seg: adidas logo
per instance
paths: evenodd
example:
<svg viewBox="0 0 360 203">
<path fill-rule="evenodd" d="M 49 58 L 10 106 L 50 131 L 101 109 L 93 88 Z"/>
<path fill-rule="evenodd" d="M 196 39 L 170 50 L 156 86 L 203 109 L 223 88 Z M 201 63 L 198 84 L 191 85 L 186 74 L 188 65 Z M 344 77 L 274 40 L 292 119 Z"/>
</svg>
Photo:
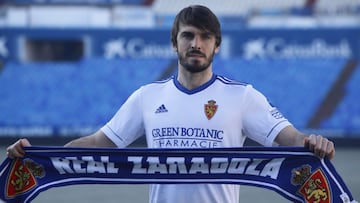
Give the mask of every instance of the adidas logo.
<svg viewBox="0 0 360 203">
<path fill-rule="evenodd" d="M 163 103 L 161 106 L 156 109 L 155 113 L 161 113 L 168 112 L 168 111 Z"/>
</svg>

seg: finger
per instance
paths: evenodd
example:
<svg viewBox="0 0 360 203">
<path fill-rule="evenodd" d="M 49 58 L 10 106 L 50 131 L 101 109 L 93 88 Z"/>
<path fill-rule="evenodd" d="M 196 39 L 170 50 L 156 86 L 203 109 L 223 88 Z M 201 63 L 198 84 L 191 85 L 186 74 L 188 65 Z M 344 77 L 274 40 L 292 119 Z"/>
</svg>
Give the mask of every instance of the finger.
<svg viewBox="0 0 360 203">
<path fill-rule="evenodd" d="M 30 142 L 25 138 L 24 138 L 20 139 L 20 140 L 22 147 L 27 147 L 31 146 Z"/>
<path fill-rule="evenodd" d="M 327 147 L 327 155 L 330 161 L 331 160 L 334 158 L 335 154 L 335 150 L 334 143 L 331 141 L 329 141 Z"/>
<path fill-rule="evenodd" d="M 324 157 L 324 152 L 323 152 L 324 150 L 322 148 L 324 143 L 323 142 L 323 137 L 318 135 L 316 137 L 316 143 L 314 147 L 314 153 L 318 156 L 322 158 Z"/>
<path fill-rule="evenodd" d="M 22 157 L 25 153 L 25 152 L 22 145 L 22 142 L 23 141 L 19 140 L 14 147 L 15 152 L 19 153 L 19 155 L 20 153 Z"/>
<path fill-rule="evenodd" d="M 15 158 L 12 153 L 11 154 L 7 148 L 7 155 L 10 159 L 14 159 Z"/>
<path fill-rule="evenodd" d="M 8 157 L 12 159 L 17 158 L 21 158 L 25 155 L 21 153 L 16 151 L 12 151 L 14 152 L 9 152 L 8 155 Z"/>
<path fill-rule="evenodd" d="M 318 136 L 322 138 L 320 139 L 321 143 L 321 146 L 319 150 L 319 156 L 322 158 L 324 158 L 328 153 L 327 149 L 328 151 L 329 140 L 327 138 L 320 136 Z"/>
<path fill-rule="evenodd" d="M 314 148 L 316 144 L 316 138 L 314 134 L 309 135 L 311 136 L 306 137 L 305 142 L 305 147 L 306 147 L 312 151 L 314 152 Z"/>
<path fill-rule="evenodd" d="M 25 152 L 23 148 L 25 146 L 31 146 L 31 145 L 27 139 L 19 139 L 19 140 L 7 148 L 7 154 L 9 158 L 22 157 L 25 155 Z"/>
<path fill-rule="evenodd" d="M 21 154 L 24 155 L 25 153 L 24 147 L 28 147 L 32 145 L 30 143 L 26 138 L 21 138 L 23 139 L 19 139 L 15 146 L 16 150 Z"/>
<path fill-rule="evenodd" d="M 12 159 L 16 158 L 17 157 L 23 157 L 24 154 L 23 154 L 12 146 L 11 146 L 7 148 L 7 156 Z"/>
<path fill-rule="evenodd" d="M 310 149 L 316 155 L 321 158 L 323 158 L 327 155 L 330 160 L 334 157 L 335 154 L 334 143 L 326 138 L 320 135 L 316 135 L 312 134 L 310 136 L 305 138 L 304 141 L 304 146 Z"/>
</svg>

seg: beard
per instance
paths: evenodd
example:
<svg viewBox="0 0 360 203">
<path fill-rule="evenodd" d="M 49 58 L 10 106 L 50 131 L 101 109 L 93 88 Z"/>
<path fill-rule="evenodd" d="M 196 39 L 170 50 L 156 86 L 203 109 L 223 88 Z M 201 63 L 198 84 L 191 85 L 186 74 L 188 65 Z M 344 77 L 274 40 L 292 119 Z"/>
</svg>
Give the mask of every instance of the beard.
<svg viewBox="0 0 360 203">
<path fill-rule="evenodd" d="M 182 54 L 178 53 L 178 58 L 181 66 L 182 66 L 188 71 L 192 73 L 198 73 L 203 71 L 210 67 L 211 62 L 212 63 L 215 52 L 214 51 L 208 59 L 205 54 L 204 54 L 199 51 L 191 51 L 186 53 L 184 54 L 186 55 L 180 55 Z M 201 61 L 197 59 L 187 59 L 188 56 L 192 54 L 199 54 L 205 57 L 206 61 L 203 63 L 201 63 Z"/>
</svg>

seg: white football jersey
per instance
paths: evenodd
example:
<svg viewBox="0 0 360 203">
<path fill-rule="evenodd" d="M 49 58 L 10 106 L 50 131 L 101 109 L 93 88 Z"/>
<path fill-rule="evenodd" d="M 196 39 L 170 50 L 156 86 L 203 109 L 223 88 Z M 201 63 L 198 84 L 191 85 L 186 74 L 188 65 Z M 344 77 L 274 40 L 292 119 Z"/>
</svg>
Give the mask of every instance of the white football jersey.
<svg viewBox="0 0 360 203">
<path fill-rule="evenodd" d="M 265 146 L 272 146 L 275 138 L 282 129 L 290 124 L 275 107 L 270 104 L 264 96 L 250 85 L 234 81 L 214 74 L 211 80 L 196 89 L 188 90 L 179 83 L 175 77 L 143 86 L 133 93 L 108 123 L 101 130 L 120 148 L 126 147 L 142 135 L 146 135 L 147 144 L 149 148 L 207 148 L 230 147 L 242 147 L 246 137 L 251 139 Z M 201 202 L 239 203 L 239 185 L 224 184 L 155 184 L 150 186 L 150 203 L 178 203 Z"/>
</svg>

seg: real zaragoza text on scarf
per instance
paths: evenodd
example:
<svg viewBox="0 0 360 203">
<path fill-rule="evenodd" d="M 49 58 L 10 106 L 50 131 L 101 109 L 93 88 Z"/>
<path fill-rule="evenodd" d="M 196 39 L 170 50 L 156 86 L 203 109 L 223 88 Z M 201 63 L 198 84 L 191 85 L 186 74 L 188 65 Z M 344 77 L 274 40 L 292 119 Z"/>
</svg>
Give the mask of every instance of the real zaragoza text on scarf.
<svg viewBox="0 0 360 203">
<path fill-rule="evenodd" d="M 159 183 L 163 184 L 172 183 L 218 183 L 250 185 L 267 188 L 275 191 L 293 202 L 319 203 L 356 202 L 345 184 L 328 159 L 320 159 L 304 148 L 284 147 L 269 148 L 261 147 L 239 148 L 203 149 L 104 149 L 82 148 L 46 147 L 28 147 L 24 159 L 6 159 L 1 166 L 0 171 L 1 192 L 0 197 L 3 201 L 10 203 L 15 202 L 29 202 L 36 197 L 39 193 L 52 187 L 56 187 L 77 184 L 127 184 L 131 183 L 138 184 Z"/>
</svg>

